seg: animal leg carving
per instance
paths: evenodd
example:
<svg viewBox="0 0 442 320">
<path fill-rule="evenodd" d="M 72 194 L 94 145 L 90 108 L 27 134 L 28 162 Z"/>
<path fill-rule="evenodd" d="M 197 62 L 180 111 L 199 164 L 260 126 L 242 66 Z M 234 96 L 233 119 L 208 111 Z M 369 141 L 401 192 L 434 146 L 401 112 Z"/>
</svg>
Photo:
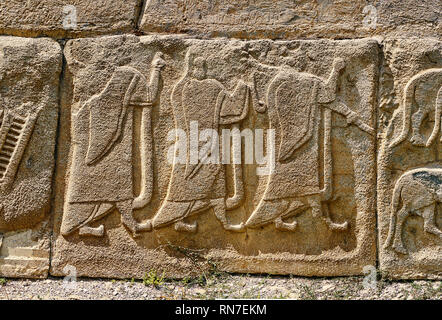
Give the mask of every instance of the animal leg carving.
<svg viewBox="0 0 442 320">
<path fill-rule="evenodd" d="M 393 241 L 393 248 L 398 252 L 403 254 L 407 254 L 408 253 L 405 247 L 404 246 L 402 239 L 402 227 L 405 220 L 408 216 L 409 213 L 407 208 L 405 206 L 401 208 L 397 214 L 397 220 L 394 238 Z"/>
<path fill-rule="evenodd" d="M 412 135 L 410 139 L 413 145 L 418 146 L 425 146 L 426 144 L 423 136 L 420 132 L 420 128 L 424 119 L 425 115 L 422 109 L 420 109 L 415 113 L 413 114 L 411 119 L 412 125 Z"/>
<path fill-rule="evenodd" d="M 424 230 L 429 233 L 431 233 L 438 236 L 442 238 L 442 231 L 439 230 L 436 225 L 434 220 L 435 216 L 436 204 L 432 204 L 434 205 L 427 207 L 423 209 L 423 211 L 422 215 L 424 219 Z"/>
</svg>

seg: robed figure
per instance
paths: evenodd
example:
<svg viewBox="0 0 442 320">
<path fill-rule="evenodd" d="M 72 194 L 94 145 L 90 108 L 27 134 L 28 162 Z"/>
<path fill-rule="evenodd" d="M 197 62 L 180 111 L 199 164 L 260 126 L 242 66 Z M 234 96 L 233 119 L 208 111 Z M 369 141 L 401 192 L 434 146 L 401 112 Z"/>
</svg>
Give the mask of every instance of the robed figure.
<svg viewBox="0 0 442 320">
<path fill-rule="evenodd" d="M 133 217 L 134 202 L 132 157 L 133 151 L 133 108 L 151 108 L 159 92 L 161 73 L 161 69 L 165 64 L 159 52 L 155 57 L 152 63 L 151 77 L 149 83 L 143 74 L 131 67 L 125 66 L 116 68 L 111 78 L 103 90 L 92 97 L 81 106 L 77 113 L 72 114 L 72 127 L 71 132 L 73 148 L 64 208 L 64 213 L 61 228 L 61 234 L 68 235 L 79 229 L 80 235 L 102 236 L 104 232 L 104 226 L 100 225 L 96 227 L 90 225 L 116 209 L 121 215 L 123 224 L 136 236 L 138 232 L 151 230 L 151 222 L 139 223 Z"/>
<path fill-rule="evenodd" d="M 184 219 L 196 214 L 212 209 L 218 219 L 226 230 L 235 231 L 240 231 L 244 229 L 243 224 L 233 225 L 228 222 L 226 216 L 226 210 L 233 207 L 226 197 L 225 165 L 220 163 L 218 158 L 220 145 L 217 140 L 218 134 L 208 138 L 210 142 L 198 140 L 199 155 L 197 159 L 191 159 L 192 146 L 191 127 L 197 124 L 199 133 L 203 132 L 208 129 L 218 133 L 220 125 L 237 125 L 247 116 L 249 101 L 249 90 L 247 85 L 240 80 L 231 94 L 218 80 L 206 78 L 206 62 L 204 58 L 198 57 L 194 58 L 189 50 L 186 56 L 187 68 L 183 77 L 174 87 L 171 97 L 176 125 L 176 129 L 182 130 L 186 133 L 189 151 L 185 163 L 174 160 L 171 178 L 166 198 L 153 220 L 153 227 L 157 229 L 174 223 L 176 231 L 195 232 L 197 227 L 197 223 L 185 223 Z M 238 175 L 236 179 L 242 179 Z"/>
</svg>

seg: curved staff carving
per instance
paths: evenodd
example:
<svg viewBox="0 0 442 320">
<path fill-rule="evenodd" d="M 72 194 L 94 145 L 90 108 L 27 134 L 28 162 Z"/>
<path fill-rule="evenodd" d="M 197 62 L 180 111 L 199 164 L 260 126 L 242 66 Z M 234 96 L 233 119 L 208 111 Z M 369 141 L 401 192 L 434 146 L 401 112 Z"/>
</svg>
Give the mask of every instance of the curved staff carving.
<svg viewBox="0 0 442 320">
<path fill-rule="evenodd" d="M 141 190 L 139 196 L 134 199 L 133 204 L 133 209 L 140 209 L 145 207 L 151 202 L 153 189 L 153 152 L 152 125 L 151 112 L 152 104 L 158 96 L 160 83 L 160 70 L 165 66 L 165 62 L 163 59 L 163 55 L 161 52 L 157 52 L 154 57 L 152 64 L 152 66 L 156 71 L 151 73 L 150 86 L 150 90 L 148 90 L 148 101 L 144 103 L 142 102 L 137 102 L 137 105 L 143 108 L 142 112 L 141 127 L 141 148 L 140 152 L 141 156 Z"/>
</svg>

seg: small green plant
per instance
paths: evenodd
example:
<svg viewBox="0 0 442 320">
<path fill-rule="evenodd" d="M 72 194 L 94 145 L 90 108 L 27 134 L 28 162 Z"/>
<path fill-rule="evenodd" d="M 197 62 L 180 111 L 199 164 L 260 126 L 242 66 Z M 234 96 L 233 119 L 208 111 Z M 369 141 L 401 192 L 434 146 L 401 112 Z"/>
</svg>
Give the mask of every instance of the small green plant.
<svg viewBox="0 0 442 320">
<path fill-rule="evenodd" d="M 143 279 L 143 283 L 145 286 L 149 286 L 160 287 L 164 282 L 164 271 L 161 276 L 158 276 L 156 271 L 153 270 L 148 273 L 146 273 Z"/>
<path fill-rule="evenodd" d="M 0 287 L 6 285 L 7 281 L 5 278 L 0 278 Z"/>
<path fill-rule="evenodd" d="M 181 281 L 182 285 L 187 286 L 191 281 L 192 280 L 188 277 L 184 277 Z"/>
</svg>

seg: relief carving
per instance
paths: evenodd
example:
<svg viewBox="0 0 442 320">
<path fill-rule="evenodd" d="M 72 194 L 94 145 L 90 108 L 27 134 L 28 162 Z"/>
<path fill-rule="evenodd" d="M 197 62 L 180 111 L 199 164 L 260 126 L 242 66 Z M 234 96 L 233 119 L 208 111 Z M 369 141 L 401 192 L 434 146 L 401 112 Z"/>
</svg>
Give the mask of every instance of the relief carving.
<svg viewBox="0 0 442 320">
<path fill-rule="evenodd" d="M 409 278 L 440 278 L 442 274 L 441 266 L 442 256 L 442 239 L 440 207 L 442 192 L 441 145 L 440 141 L 442 106 L 442 58 L 440 41 L 416 42 L 403 40 L 401 41 L 387 41 L 385 48 L 387 69 L 394 84 L 389 92 L 385 91 L 384 95 L 395 95 L 400 104 L 390 117 L 381 114 L 380 117 L 389 118 L 388 124 L 380 135 L 380 144 L 378 162 L 378 200 L 380 261 L 381 269 L 392 277 Z M 409 61 L 405 69 L 402 61 Z"/>
<path fill-rule="evenodd" d="M 408 82 L 405 87 L 403 95 L 403 125 L 401 133 L 392 143 L 390 147 L 391 149 L 403 141 L 408 137 L 409 131 L 411 125 L 411 135 L 410 140 L 414 146 L 424 146 L 428 147 L 433 143 L 441 128 L 442 102 L 442 69 L 433 68 L 423 71 L 412 77 Z M 429 138 L 425 141 L 423 134 L 421 132 L 421 127 L 423 122 L 430 114 L 430 112 L 435 112 L 435 121 L 434 128 Z M 427 103 L 428 95 L 437 92 L 435 103 Z M 418 109 L 412 114 L 412 106 L 414 102 L 417 104 Z"/>
<path fill-rule="evenodd" d="M 421 168 L 411 170 L 404 173 L 397 181 L 393 191 L 393 198 L 391 206 L 391 213 L 389 234 L 384 246 L 387 248 L 391 246 L 399 253 L 407 254 L 408 252 L 403 243 L 402 238 L 402 233 L 403 225 L 407 217 L 412 214 L 421 216 L 424 220 L 424 231 L 438 236 L 442 239 L 442 233 L 435 224 L 435 214 L 437 210 L 437 204 L 442 202 L 442 169 L 438 168 Z"/>
<path fill-rule="evenodd" d="M 153 220 L 153 228 L 160 228 L 173 223 L 177 231 L 196 232 L 198 223 L 191 224 L 184 222 L 184 219 L 202 212 L 212 209 L 224 228 L 230 231 L 244 231 L 244 224 L 233 225 L 228 222 L 226 216 L 226 210 L 232 209 L 238 206 L 242 200 L 242 177 L 240 165 L 236 165 L 234 173 L 235 185 L 235 194 L 232 198 L 226 199 L 226 193 L 224 165 L 217 163 L 208 163 L 207 159 L 214 153 L 218 153 L 219 144 L 211 136 L 209 150 L 193 163 L 189 157 L 185 164 L 174 163 L 168 192 L 164 202 Z M 195 56 L 190 49 L 186 56 L 186 70 L 180 81 L 174 86 L 171 97 L 176 125 L 176 129 L 186 130 L 186 135 L 190 137 L 191 122 L 198 123 L 198 130 L 210 129 L 219 132 L 219 125 L 230 125 L 234 128 L 239 128 L 238 124 L 247 116 L 249 104 L 249 88 L 243 81 L 238 81 L 234 91 L 230 92 L 216 79 L 206 78 L 207 66 L 204 58 Z"/>
<path fill-rule="evenodd" d="M 72 133 L 73 153 L 63 219 L 61 233 L 66 236 L 77 230 L 81 235 L 104 236 L 104 226 L 93 227 L 89 225 L 102 218 L 116 209 L 121 215 L 123 224 L 136 236 L 139 232 L 150 231 L 152 227 L 150 220 L 143 223 L 137 222 L 133 216 L 133 209 L 140 209 L 150 202 L 152 187 L 152 157 L 151 152 L 152 146 L 150 110 L 159 93 L 161 77 L 161 70 L 166 64 L 159 52 L 153 59 L 150 83 L 138 70 L 126 66 L 116 68 L 111 78 L 103 90 L 84 103 L 76 113 L 72 114 Z M 141 129 L 142 133 L 142 184 L 141 193 L 138 197 L 134 197 L 132 186 L 133 181 L 132 168 L 133 112 L 134 108 L 143 108 Z"/>
<path fill-rule="evenodd" d="M 273 222 L 277 229 L 285 231 L 294 231 L 297 225 L 296 221 L 288 223 L 283 220 L 300 214 L 310 209 L 314 218 L 322 218 L 331 230 L 346 230 L 349 222 L 336 223 L 332 221 L 329 213 L 328 202 L 333 200 L 332 179 L 333 179 L 332 164 L 331 132 L 332 128 L 331 112 L 334 111 L 346 117 L 348 124 L 354 124 L 367 133 L 374 135 L 374 129 L 364 123 L 357 114 L 337 99 L 336 94 L 339 76 L 345 67 L 345 61 L 337 57 L 334 62 L 332 71 L 327 80 L 311 74 L 285 70 L 280 72 L 271 81 L 268 87 L 265 105 L 257 96 L 257 112 L 264 112 L 267 108 L 269 115 L 271 128 L 276 128 L 276 136 L 277 158 L 275 172 L 269 175 L 267 186 L 263 197 L 258 206 L 246 222 L 247 227 L 257 227 Z M 320 172 L 319 155 L 319 129 L 321 120 L 324 128 L 323 141 L 324 154 L 322 175 Z M 323 176 L 322 189 L 320 179 Z"/>
<path fill-rule="evenodd" d="M 0 188 L 3 190 L 8 190 L 13 182 L 19 165 L 26 147 L 29 141 L 40 110 L 39 109 L 35 110 L 23 108 L 24 109 L 10 110 L 4 109 L 0 110 Z"/>
<path fill-rule="evenodd" d="M 46 38 L 33 39 L 14 37 L 0 37 L 0 277 L 29 278 L 40 278 L 47 277 L 49 266 L 49 253 L 50 213 L 53 175 L 55 164 L 55 150 L 58 116 L 58 91 L 62 61 L 61 48 L 57 42 Z"/>
<path fill-rule="evenodd" d="M 245 41 L 224 39 L 204 40 L 173 36 L 121 36 L 71 40 L 64 46 L 67 64 L 61 124 L 57 192 L 61 196 L 55 199 L 54 254 L 53 274 L 62 274 L 65 265 L 74 261 L 79 276 L 100 276 L 142 277 L 146 269 L 164 270 L 168 276 L 185 276 L 197 273 L 207 267 L 204 261 L 214 261 L 223 270 L 235 272 L 263 272 L 314 275 L 362 274 L 364 266 L 375 262 L 375 129 L 375 114 L 378 44 L 373 40 L 342 41 Z M 194 262 L 174 247 L 196 250 L 205 258 Z M 85 259 L 93 254 L 92 261 L 107 261 L 98 267 Z M 150 69 L 152 64 L 149 81 L 140 71 Z"/>
</svg>

